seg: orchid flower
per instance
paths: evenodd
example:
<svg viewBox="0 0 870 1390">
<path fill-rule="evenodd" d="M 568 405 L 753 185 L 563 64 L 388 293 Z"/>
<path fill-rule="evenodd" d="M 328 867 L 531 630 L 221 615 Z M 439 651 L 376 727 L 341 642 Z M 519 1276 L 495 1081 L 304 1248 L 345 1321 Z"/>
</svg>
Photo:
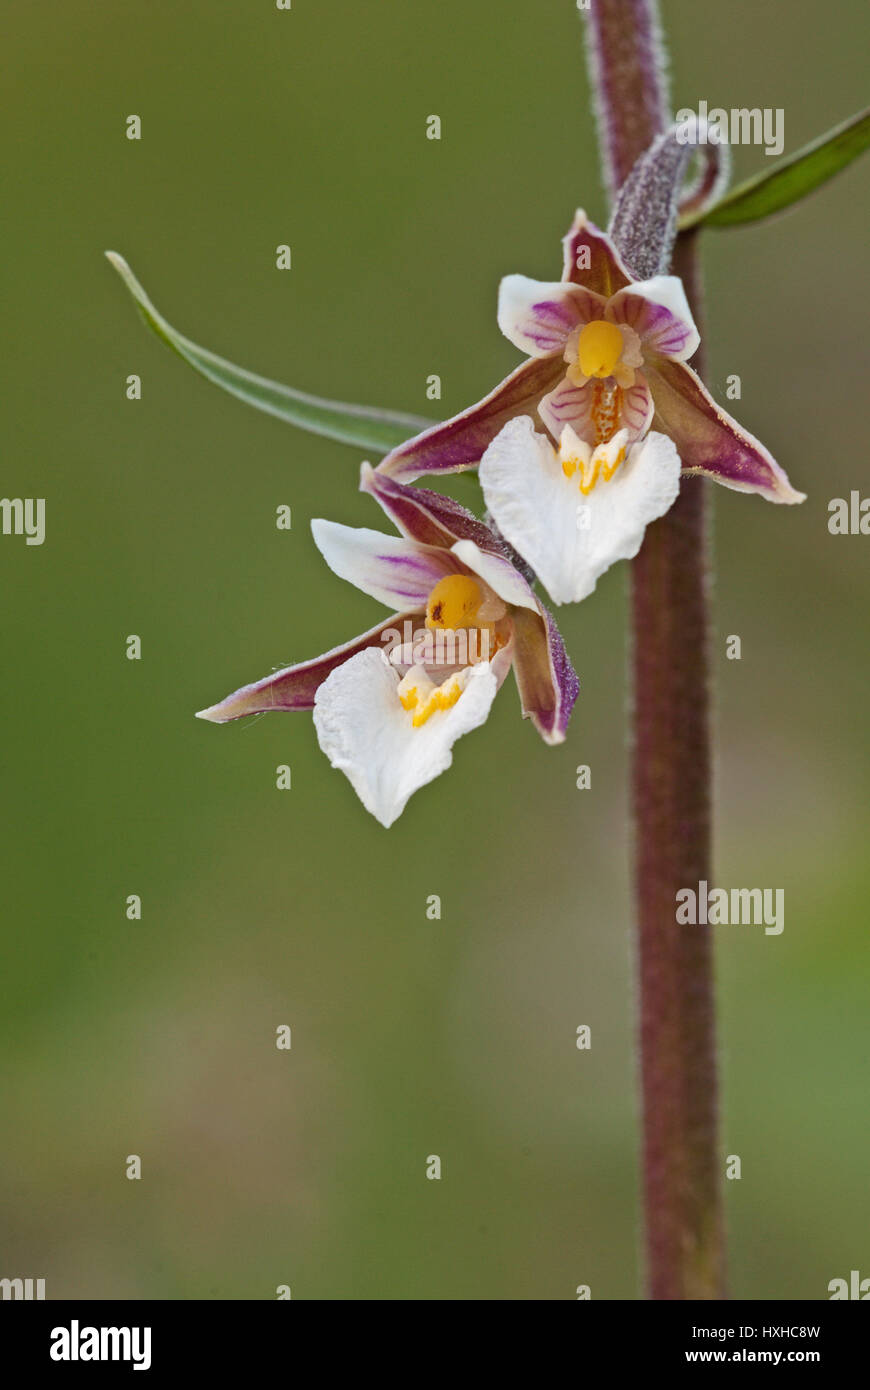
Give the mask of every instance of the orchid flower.
<svg viewBox="0 0 870 1390">
<path fill-rule="evenodd" d="M 366 808 L 387 828 L 399 817 L 411 795 L 450 766 L 454 741 L 485 722 L 499 687 L 513 667 L 523 712 L 548 744 L 562 743 L 579 685 L 557 628 L 496 534 L 450 498 L 399 484 L 363 465 L 361 487 L 375 498 L 402 533 L 397 537 L 320 520 L 311 522 L 314 540 L 333 572 L 397 611 L 370 631 L 323 656 L 265 677 L 198 714 L 217 724 L 262 711 L 313 709 L 319 744 L 333 766 L 345 772 Z"/>
<path fill-rule="evenodd" d="M 557 441 L 566 423 L 592 447 L 608 442 L 624 428 L 633 441 L 652 425 L 673 440 L 684 472 L 702 473 L 735 490 L 759 493 L 770 501 L 792 503 L 804 500 L 764 446 L 718 406 L 687 362 L 699 341 L 679 278 L 667 275 L 639 281 L 632 276 L 610 238 L 591 223 L 581 209 L 564 241 L 563 280 L 544 284 L 513 275 L 502 282 L 498 320 L 505 334 L 530 357 L 484 399 L 447 422 L 422 432 L 386 455 L 379 470 L 406 482 L 427 473 L 460 471 L 477 465 L 502 428 L 517 416 L 538 414 Z"/>
</svg>

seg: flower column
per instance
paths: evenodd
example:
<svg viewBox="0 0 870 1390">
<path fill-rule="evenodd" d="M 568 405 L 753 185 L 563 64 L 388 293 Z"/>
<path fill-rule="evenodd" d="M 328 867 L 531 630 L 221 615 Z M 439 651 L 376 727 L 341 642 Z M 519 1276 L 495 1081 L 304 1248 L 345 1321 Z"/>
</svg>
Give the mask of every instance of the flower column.
<svg viewBox="0 0 870 1390">
<path fill-rule="evenodd" d="M 649 528 L 632 573 L 634 745 L 633 756 L 640 1024 L 639 1032 L 643 1109 L 643 1176 L 649 1297 L 656 1299 L 720 1299 L 726 1296 L 720 1169 L 711 937 L 708 926 L 678 927 L 675 916 L 676 890 L 710 880 L 710 788 L 706 483 L 685 478 L 676 505 Z M 613 198 L 638 158 L 666 124 L 666 114 L 656 17 L 652 0 L 594 0 L 587 16 L 590 69 L 597 105 L 604 172 Z M 694 237 L 679 237 L 672 270 L 682 278 L 697 323 L 700 311 Z M 693 365 L 703 374 L 699 355 Z"/>
</svg>

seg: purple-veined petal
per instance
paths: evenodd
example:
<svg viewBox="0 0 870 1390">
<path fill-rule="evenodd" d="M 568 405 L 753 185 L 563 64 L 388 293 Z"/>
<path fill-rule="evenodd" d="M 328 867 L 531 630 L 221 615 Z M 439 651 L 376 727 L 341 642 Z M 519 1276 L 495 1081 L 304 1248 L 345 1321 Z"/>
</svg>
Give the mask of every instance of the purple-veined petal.
<svg viewBox="0 0 870 1390">
<path fill-rule="evenodd" d="M 313 519 L 311 525 L 313 539 L 330 568 L 341 578 L 390 607 L 412 610 L 425 608 L 430 591 L 450 570 L 446 552 L 442 547 L 421 545 L 416 541 L 363 528 L 354 528 L 321 519 Z"/>
<path fill-rule="evenodd" d="M 513 665 L 524 717 L 530 719 L 547 744 L 557 744 L 564 741 L 566 730 L 579 689 L 579 681 L 568 656 L 560 633 L 551 615 L 540 603 L 537 612 L 519 611 L 514 616 Z"/>
<path fill-rule="evenodd" d="M 624 286 L 630 284 L 633 278 L 609 237 L 589 220 L 582 209 L 578 209 L 571 228 L 563 239 L 563 280 L 578 284 L 599 295 L 608 298 Z"/>
<path fill-rule="evenodd" d="M 362 470 L 361 490 L 371 492 L 399 528 L 414 539 L 430 538 L 432 544 L 449 546 L 443 553 L 447 572 L 465 568 L 479 577 L 505 602 L 513 606 L 536 608 L 537 601 L 529 583 L 512 562 L 501 539 L 485 524 L 452 499 L 425 489 L 406 486 L 382 475 L 364 463 Z M 461 565 L 449 563 L 453 556 Z"/>
<path fill-rule="evenodd" d="M 516 415 L 534 411 L 541 397 L 554 387 L 565 367 L 559 358 L 530 358 L 518 367 L 482 400 L 449 420 L 421 433 L 392 451 L 379 463 L 377 471 L 407 483 L 426 473 L 455 472 L 476 467 L 489 444 L 505 423 Z"/>
<path fill-rule="evenodd" d="M 498 689 L 498 679 L 488 663 L 467 670 L 459 699 L 449 708 L 435 712 L 426 722 L 414 728 L 410 711 L 403 708 L 398 693 L 399 675 L 381 651 L 370 650 L 360 653 L 334 671 L 317 692 L 314 721 L 320 746 L 333 766 L 345 773 L 364 805 L 386 828 L 399 817 L 412 794 L 452 765 L 452 744 L 461 736 L 485 722 Z"/>
<path fill-rule="evenodd" d="M 596 382 L 589 380 L 580 386 L 573 384 L 565 375 L 553 391 L 544 396 L 538 405 L 538 414 L 554 439 L 559 439 L 564 426 L 570 425 L 583 440 L 594 440 L 596 429 L 591 413 L 594 402 Z"/>
<path fill-rule="evenodd" d="M 503 547 L 490 528 L 459 503 L 447 496 L 422 488 L 407 486 L 364 463 L 361 469 L 360 490 L 371 494 L 402 533 L 414 541 L 427 546 L 442 546 L 448 549 L 458 540 L 471 540 L 482 550 L 502 554 Z"/>
<path fill-rule="evenodd" d="M 717 405 L 695 372 L 684 363 L 659 359 L 646 365 L 655 404 L 655 425 L 674 440 L 684 471 L 701 473 L 734 490 L 759 493 L 772 502 L 790 504 L 801 502 L 806 496 L 792 487 L 785 472 L 762 444 Z"/>
<path fill-rule="evenodd" d="M 393 614 L 364 634 L 311 660 L 283 669 L 239 689 L 217 704 L 197 712 L 197 717 L 215 723 L 223 723 L 256 713 L 272 711 L 301 711 L 314 709 L 316 691 L 322 683 L 337 667 L 366 649 L 374 647 L 385 652 L 403 632 L 405 623 L 414 621 L 416 614 L 405 612 Z"/>
<path fill-rule="evenodd" d="M 590 379 L 581 386 L 575 385 L 565 376 L 557 387 L 540 401 L 538 408 L 539 415 L 554 439 L 558 440 L 565 426 L 569 424 L 581 438 L 593 445 L 599 440 L 598 423 L 595 417 L 596 403 L 603 383 Z M 620 404 L 619 419 L 614 422 L 615 428 L 627 428 L 633 440 L 642 436 L 648 428 L 653 416 L 653 401 L 645 377 L 638 373 L 632 386 L 624 390 L 620 389 Z"/>
<path fill-rule="evenodd" d="M 682 360 L 691 356 L 697 350 L 700 340 L 681 280 L 674 276 L 658 276 L 646 281 L 635 283 L 617 293 L 607 304 L 606 317 L 614 322 L 624 324 L 633 329 L 641 339 L 641 351 L 652 351 L 669 358 Z"/>
<path fill-rule="evenodd" d="M 602 297 L 577 285 L 560 282 L 541 282 L 519 274 L 505 276 L 500 283 L 498 302 L 498 325 L 506 337 L 521 351 L 532 357 L 545 357 L 562 353 L 568 338 L 577 326 L 603 316 L 606 302 Z"/>
<path fill-rule="evenodd" d="M 619 426 L 628 430 L 632 439 L 638 439 L 646 433 L 653 419 L 654 409 L 653 399 L 646 377 L 640 371 L 636 376 L 634 384 L 622 392 Z"/>
</svg>

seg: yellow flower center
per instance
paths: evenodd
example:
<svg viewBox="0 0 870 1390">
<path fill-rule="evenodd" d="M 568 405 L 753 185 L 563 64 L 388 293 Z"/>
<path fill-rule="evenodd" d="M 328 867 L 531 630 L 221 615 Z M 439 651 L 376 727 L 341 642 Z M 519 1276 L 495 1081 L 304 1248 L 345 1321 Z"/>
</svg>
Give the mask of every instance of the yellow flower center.
<svg viewBox="0 0 870 1390">
<path fill-rule="evenodd" d="M 623 338 L 619 328 L 614 324 L 604 320 L 593 320 L 584 326 L 580 333 L 578 343 L 578 363 L 583 374 L 587 377 L 600 379 L 611 376 L 623 352 Z"/>
<path fill-rule="evenodd" d="M 484 595 L 480 584 L 470 576 L 455 573 L 440 580 L 431 591 L 428 599 L 425 622 L 428 629 L 459 629 L 471 625 L 483 601 Z"/>
</svg>

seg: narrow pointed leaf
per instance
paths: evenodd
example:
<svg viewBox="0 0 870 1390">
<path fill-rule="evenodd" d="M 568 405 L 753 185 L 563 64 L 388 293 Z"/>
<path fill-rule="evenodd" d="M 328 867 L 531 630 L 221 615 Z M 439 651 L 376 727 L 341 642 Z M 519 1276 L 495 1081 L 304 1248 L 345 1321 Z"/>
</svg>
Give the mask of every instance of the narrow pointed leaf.
<svg viewBox="0 0 870 1390">
<path fill-rule="evenodd" d="M 330 400 L 302 392 L 252 373 L 197 345 L 174 329 L 157 310 L 123 258 L 109 250 L 106 255 L 128 289 L 148 326 L 167 344 L 202 375 L 226 391 L 258 409 L 303 429 L 347 444 L 385 454 L 435 422 L 422 417 Z"/>
<path fill-rule="evenodd" d="M 870 146 L 870 108 L 851 118 L 800 150 L 768 171 L 763 171 L 739 185 L 707 211 L 693 212 L 679 221 L 682 230 L 698 225 L 727 226 L 761 219 L 783 210 L 815 190 L 844 168 Z"/>
</svg>

